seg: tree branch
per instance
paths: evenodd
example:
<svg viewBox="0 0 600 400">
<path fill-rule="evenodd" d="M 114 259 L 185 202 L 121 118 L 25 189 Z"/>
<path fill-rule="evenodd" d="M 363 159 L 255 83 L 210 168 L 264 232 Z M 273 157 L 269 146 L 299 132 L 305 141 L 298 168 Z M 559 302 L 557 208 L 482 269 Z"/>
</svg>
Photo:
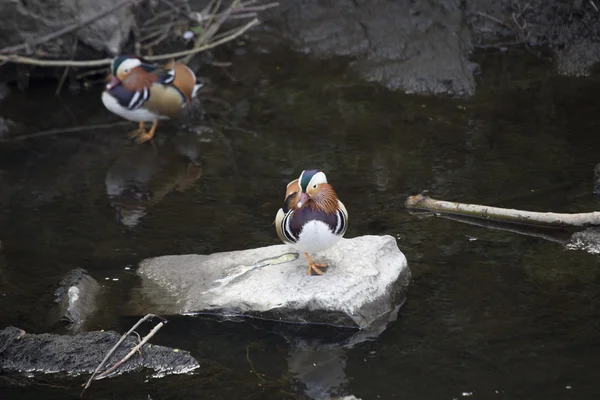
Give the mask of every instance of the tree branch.
<svg viewBox="0 0 600 400">
<path fill-rule="evenodd" d="M 111 59 L 89 60 L 45 60 L 29 57 L 14 55 L 0 55 L 0 61 L 4 61 L 21 64 L 33 65 L 45 67 L 97 67 L 111 64 Z M 173 58 L 178 58 L 198 53 L 213 48 L 230 41 L 240 36 L 255 25 L 259 24 L 259 20 L 255 18 L 231 34 L 223 38 L 193 49 L 171 53 L 144 57 L 150 61 L 155 61 Z"/>
<path fill-rule="evenodd" d="M 407 197 L 405 206 L 410 209 L 417 209 L 446 214 L 459 215 L 473 217 L 487 220 L 491 220 L 535 226 L 550 227 L 577 227 L 600 226 L 600 212 L 568 214 L 547 212 L 534 212 L 479 205 L 445 201 L 433 199 L 423 194 Z"/>
</svg>

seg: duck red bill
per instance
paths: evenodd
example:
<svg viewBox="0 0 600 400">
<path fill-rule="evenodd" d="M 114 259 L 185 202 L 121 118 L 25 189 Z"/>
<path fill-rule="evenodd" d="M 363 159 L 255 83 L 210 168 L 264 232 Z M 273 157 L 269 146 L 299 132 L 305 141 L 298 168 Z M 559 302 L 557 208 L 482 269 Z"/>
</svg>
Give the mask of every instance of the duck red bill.
<svg viewBox="0 0 600 400">
<path fill-rule="evenodd" d="M 113 76 L 109 83 L 106 86 L 106 87 L 109 91 L 111 89 L 120 83 L 120 81 L 117 77 Z"/>
</svg>

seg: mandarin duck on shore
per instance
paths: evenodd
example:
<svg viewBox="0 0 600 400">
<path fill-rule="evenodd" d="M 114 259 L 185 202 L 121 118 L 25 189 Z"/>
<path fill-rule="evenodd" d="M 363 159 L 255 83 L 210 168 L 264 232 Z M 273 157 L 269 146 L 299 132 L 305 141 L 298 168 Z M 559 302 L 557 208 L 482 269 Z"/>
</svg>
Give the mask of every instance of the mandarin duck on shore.
<svg viewBox="0 0 600 400">
<path fill-rule="evenodd" d="M 111 63 L 109 76 L 110 80 L 102 94 L 102 102 L 108 110 L 121 117 L 131 121 L 139 122 L 138 130 L 132 133 L 138 143 L 142 143 L 154 137 L 159 120 L 175 118 L 180 116 L 181 110 L 189 104 L 203 85 L 197 81 L 194 72 L 184 64 L 172 60 L 163 66 L 151 64 L 140 57 L 120 55 L 114 58 Z M 150 130 L 146 131 L 144 122 L 153 122 Z"/>
<path fill-rule="evenodd" d="M 287 185 L 284 205 L 277 213 L 275 221 L 276 230 L 279 237 L 284 243 L 291 245 L 299 251 L 304 253 L 309 263 L 308 274 L 312 275 L 313 270 L 318 276 L 323 274 L 322 267 L 326 269 L 327 265 L 313 262 L 309 255 L 325 250 L 335 245 L 344 235 L 348 226 L 348 213 L 344 205 L 338 198 L 333 188 L 328 182 L 325 174 L 318 170 L 304 170 L 298 178 Z"/>
</svg>

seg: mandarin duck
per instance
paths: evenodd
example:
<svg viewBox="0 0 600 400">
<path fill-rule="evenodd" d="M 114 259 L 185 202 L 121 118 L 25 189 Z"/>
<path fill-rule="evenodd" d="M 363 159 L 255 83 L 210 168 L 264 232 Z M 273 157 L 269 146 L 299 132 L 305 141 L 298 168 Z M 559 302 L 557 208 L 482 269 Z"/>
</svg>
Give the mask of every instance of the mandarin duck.
<svg viewBox="0 0 600 400">
<path fill-rule="evenodd" d="M 348 226 L 348 213 L 344 205 L 338 198 L 333 188 L 328 182 L 325 174 L 318 170 L 304 170 L 297 179 L 287 185 L 285 198 L 283 207 L 278 210 L 275 221 L 276 230 L 279 237 L 285 244 L 290 244 L 299 251 L 304 253 L 309 263 L 308 274 L 312 275 L 313 271 L 319 275 L 323 274 L 320 268 L 326 268 L 327 265 L 313 262 L 309 254 L 325 250 L 335 245 L 344 235 Z"/>
<path fill-rule="evenodd" d="M 133 134 L 139 144 L 151 139 L 154 136 L 159 120 L 179 117 L 182 108 L 189 104 L 196 95 L 202 84 L 197 81 L 194 72 L 187 66 L 172 60 L 162 67 L 154 64 L 150 64 L 140 57 L 120 55 L 114 58 L 111 62 L 110 80 L 102 94 L 102 101 L 108 110 L 130 121 L 139 122 L 139 128 Z M 145 131 L 145 122 L 153 122 L 152 126 L 149 131 Z"/>
</svg>

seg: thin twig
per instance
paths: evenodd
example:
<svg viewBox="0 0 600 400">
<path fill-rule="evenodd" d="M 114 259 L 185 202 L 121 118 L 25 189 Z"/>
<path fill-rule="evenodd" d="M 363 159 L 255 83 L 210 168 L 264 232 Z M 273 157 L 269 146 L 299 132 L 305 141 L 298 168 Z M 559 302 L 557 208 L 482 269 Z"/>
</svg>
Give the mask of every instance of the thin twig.
<svg viewBox="0 0 600 400">
<path fill-rule="evenodd" d="M 127 333 L 123 334 L 117 343 L 113 347 L 98 366 L 93 373 L 86 383 L 80 395 L 80 398 L 83 398 L 84 393 L 100 370 L 108 360 L 114 353 L 120 345 L 135 329 L 145 321 L 152 318 L 156 317 L 162 319 L 164 323 L 166 320 L 156 315 L 152 314 L 148 314 L 140 319 Z"/>
<path fill-rule="evenodd" d="M 153 56 L 146 57 L 147 60 L 151 61 L 155 61 L 173 58 L 177 58 L 198 53 L 218 46 L 222 44 L 226 43 L 242 35 L 248 30 L 259 23 L 259 19 L 254 19 L 242 27 L 235 33 L 229 36 L 200 47 L 188 50 L 177 52 Z"/>
<path fill-rule="evenodd" d="M 103 68 L 95 69 L 83 72 L 78 74 L 74 76 L 74 79 L 77 80 L 90 76 L 92 76 L 102 74 L 106 74 L 107 70 L 104 66 Z"/>
<path fill-rule="evenodd" d="M 164 326 L 165 322 L 159 322 L 135 347 L 134 346 L 131 350 L 126 356 L 107 370 L 100 374 L 95 377 L 95 380 L 99 380 L 103 379 L 107 377 L 114 371 L 129 359 L 134 354 L 141 349 L 142 346 L 151 338 Z"/>
<path fill-rule="evenodd" d="M 55 95 L 59 95 L 65 81 L 67 77 L 70 67 L 66 66 L 64 70 L 55 93 Z M 73 55 L 70 57 L 74 58 L 77 49 L 78 41 L 77 36 L 76 38 L 75 36 L 72 50 L 71 54 Z"/>
<path fill-rule="evenodd" d="M 191 14 L 174 5 L 171 1 L 167 0 L 160 0 L 160 1 L 172 10 L 181 15 L 182 15 L 192 21 L 196 21 L 195 20 L 191 15 Z"/>
<path fill-rule="evenodd" d="M 148 26 L 152 27 L 155 23 L 157 21 L 162 18 L 166 16 L 171 16 L 172 12 L 169 10 L 158 13 L 145 21 L 143 25 L 144 27 Z"/>
<path fill-rule="evenodd" d="M 87 60 L 78 61 L 70 60 L 45 60 L 22 56 L 12 55 L 8 56 L 0 55 L 0 61 L 6 61 L 21 64 L 33 65 L 47 67 L 96 67 L 109 65 L 113 59 Z M 242 35 L 248 30 L 261 22 L 256 18 L 243 26 L 233 34 L 224 38 L 193 49 L 177 52 L 145 57 L 150 61 L 155 61 L 173 58 L 178 58 L 199 53 L 206 50 L 211 49 L 228 42 Z"/>
<path fill-rule="evenodd" d="M 251 368 L 251 372 L 253 372 L 261 381 L 266 382 L 266 381 L 261 375 L 261 374 L 256 371 L 252 362 L 250 358 L 249 347 L 248 345 L 246 348 L 246 358 Z"/>
<path fill-rule="evenodd" d="M 24 43 L 19 45 L 7 47 L 0 50 L 0 53 L 11 53 L 22 50 L 29 48 L 27 47 L 38 45 L 57 38 L 104 17 L 138 0 L 125 0 L 108 9 L 71 24 L 59 30 Z"/>
<path fill-rule="evenodd" d="M 110 64 L 112 59 L 107 58 L 96 60 L 83 60 L 79 61 L 75 60 L 45 60 L 36 58 L 14 55 L 0 55 L 0 60 L 20 64 L 34 65 L 38 66 L 47 67 L 96 67 L 108 65 Z"/>
<path fill-rule="evenodd" d="M 159 44 L 168 38 L 169 36 L 172 25 L 172 23 L 169 23 L 168 26 L 162 28 L 163 30 L 159 37 L 151 42 L 147 43 L 142 46 L 144 49 L 148 49 L 153 47 Z"/>
</svg>

